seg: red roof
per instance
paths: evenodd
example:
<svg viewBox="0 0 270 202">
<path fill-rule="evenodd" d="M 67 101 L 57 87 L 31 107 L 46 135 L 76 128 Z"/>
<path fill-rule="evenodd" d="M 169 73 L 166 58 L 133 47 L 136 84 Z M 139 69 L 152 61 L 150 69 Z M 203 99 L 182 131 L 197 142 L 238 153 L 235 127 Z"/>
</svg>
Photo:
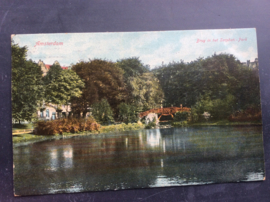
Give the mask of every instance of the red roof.
<svg viewBox="0 0 270 202">
<path fill-rule="evenodd" d="M 45 64 L 47 70 L 48 69 L 49 70 L 52 65 Z M 60 67 L 63 69 L 68 69 L 68 67 L 62 66 Z"/>
<path fill-rule="evenodd" d="M 49 69 L 50 69 L 50 66 L 52 65 L 49 65 L 45 64 L 46 68 Z"/>
</svg>

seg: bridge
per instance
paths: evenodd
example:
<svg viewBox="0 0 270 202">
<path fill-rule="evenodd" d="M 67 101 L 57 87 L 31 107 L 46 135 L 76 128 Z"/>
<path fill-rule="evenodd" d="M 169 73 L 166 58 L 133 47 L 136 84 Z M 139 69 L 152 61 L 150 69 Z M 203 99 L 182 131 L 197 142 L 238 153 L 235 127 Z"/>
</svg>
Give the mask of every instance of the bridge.
<svg viewBox="0 0 270 202">
<path fill-rule="evenodd" d="M 151 109 L 147 111 L 143 112 L 142 111 L 139 115 L 140 118 L 142 118 L 146 116 L 150 113 L 154 113 L 159 114 L 159 119 L 163 116 L 171 116 L 173 119 L 174 114 L 177 112 L 190 112 L 191 110 L 191 108 L 183 107 L 167 107 L 165 108 L 161 108 Z"/>
</svg>

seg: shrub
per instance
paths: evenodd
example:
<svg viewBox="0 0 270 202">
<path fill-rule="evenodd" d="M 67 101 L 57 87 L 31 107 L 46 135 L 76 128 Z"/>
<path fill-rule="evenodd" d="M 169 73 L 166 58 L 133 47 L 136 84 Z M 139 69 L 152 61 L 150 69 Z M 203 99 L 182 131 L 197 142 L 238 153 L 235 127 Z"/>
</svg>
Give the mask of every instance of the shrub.
<svg viewBox="0 0 270 202">
<path fill-rule="evenodd" d="M 229 121 L 234 122 L 239 122 L 256 121 L 261 121 L 262 119 L 262 117 L 261 110 L 256 109 L 252 108 L 249 108 L 243 111 L 239 111 L 229 116 Z"/>
<path fill-rule="evenodd" d="M 92 105 L 93 110 L 92 113 L 95 119 L 100 123 L 104 125 L 105 124 L 109 124 L 107 125 L 114 123 L 113 114 L 113 112 L 109 103 L 107 100 L 108 99 L 103 99 L 99 102 L 97 102 Z"/>
<path fill-rule="evenodd" d="M 182 121 L 180 122 L 174 122 L 173 121 L 172 126 L 177 127 L 183 127 L 188 126 L 188 122 L 186 121 Z"/>
<path fill-rule="evenodd" d="M 144 125 L 140 122 L 136 123 L 132 123 L 126 124 L 124 123 L 116 125 L 102 126 L 100 130 L 100 132 L 104 133 L 113 132 L 119 132 L 123 131 L 136 130 L 143 129 L 144 127 Z"/>
<path fill-rule="evenodd" d="M 173 120 L 176 121 L 183 121 L 187 120 L 187 119 L 189 115 L 189 113 L 187 112 L 176 112 Z"/>
<path fill-rule="evenodd" d="M 50 135 L 61 134 L 65 132 L 68 133 L 74 133 L 86 131 L 93 131 L 98 130 L 100 129 L 100 125 L 91 117 L 90 117 L 86 119 L 80 118 L 81 119 L 71 118 L 66 118 L 49 121 L 38 121 L 36 124 L 35 133 L 39 135 Z"/>
<path fill-rule="evenodd" d="M 122 104 L 118 105 L 119 113 L 119 121 L 123 122 L 127 124 L 128 123 L 136 122 L 138 121 L 138 117 L 137 110 L 136 106 L 124 103 L 120 103 Z"/>
</svg>

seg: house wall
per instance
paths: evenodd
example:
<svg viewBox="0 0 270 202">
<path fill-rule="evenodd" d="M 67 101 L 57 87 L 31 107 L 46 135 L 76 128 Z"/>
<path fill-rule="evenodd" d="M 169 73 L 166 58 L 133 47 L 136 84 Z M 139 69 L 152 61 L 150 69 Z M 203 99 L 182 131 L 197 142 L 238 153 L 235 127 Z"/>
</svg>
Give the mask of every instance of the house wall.
<svg viewBox="0 0 270 202">
<path fill-rule="evenodd" d="M 57 105 L 50 104 L 46 104 L 45 107 L 45 109 L 41 112 L 39 109 L 37 112 L 39 119 L 46 120 L 51 120 L 59 118 L 58 115 L 57 110 L 56 112 L 57 106 Z M 70 111 L 71 111 L 71 109 L 70 105 L 63 105 L 59 106 L 58 104 L 58 108 L 61 108 L 62 110 L 63 111 L 59 113 L 61 118 L 63 112 L 67 114 L 65 115 L 68 116 Z"/>
</svg>

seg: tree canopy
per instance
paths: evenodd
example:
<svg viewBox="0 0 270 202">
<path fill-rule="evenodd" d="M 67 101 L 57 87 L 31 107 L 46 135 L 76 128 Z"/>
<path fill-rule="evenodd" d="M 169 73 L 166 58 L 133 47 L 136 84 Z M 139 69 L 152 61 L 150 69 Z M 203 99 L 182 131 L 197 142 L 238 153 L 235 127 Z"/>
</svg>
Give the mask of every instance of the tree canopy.
<svg viewBox="0 0 270 202">
<path fill-rule="evenodd" d="M 74 96 L 75 97 L 80 97 L 82 93 L 81 89 L 84 87 L 84 83 L 80 78 L 74 71 L 70 70 L 61 70 L 60 72 L 58 68 L 55 72 L 55 69 L 51 68 L 45 78 L 48 76 L 51 80 L 48 79 L 48 83 L 45 87 L 45 94 L 46 100 L 48 103 L 52 103 L 60 105 L 63 104 L 68 104 Z"/>
<path fill-rule="evenodd" d="M 105 98 L 100 101 L 101 102 L 96 102 L 91 106 L 92 108 L 92 114 L 96 121 L 103 124 L 110 124 L 114 122 L 113 116 L 113 112 L 107 100 Z"/>
<path fill-rule="evenodd" d="M 144 73 L 149 72 L 149 67 L 142 64 L 138 57 L 132 57 L 130 58 L 122 59 L 117 61 L 117 65 L 124 71 L 124 77 L 126 80 L 130 77 L 135 77 L 140 76 Z"/>
<path fill-rule="evenodd" d="M 228 54 L 215 54 L 206 58 L 199 58 L 188 63 L 181 62 L 173 62 L 156 68 L 152 70 L 141 62 L 138 57 L 134 57 L 122 59 L 115 62 L 99 59 L 78 62 L 77 64 L 73 65 L 71 70 L 63 70 L 60 65 L 56 63 L 51 66 L 46 76 L 42 77 L 42 73 L 41 69 L 35 62 L 26 59 L 27 47 L 20 47 L 12 43 L 12 115 L 15 120 L 31 120 L 39 105 L 44 101 L 59 105 L 71 103 L 72 112 L 85 115 L 92 108 L 97 119 L 103 122 L 113 122 L 112 117 L 118 118 L 119 120 L 127 122 L 133 122 L 137 120 L 139 112 L 148 110 L 154 108 L 176 106 L 192 107 L 192 119 L 197 119 L 197 117 L 206 111 L 217 119 L 222 119 L 226 118 L 235 112 L 253 108 L 255 111 L 260 109 L 260 98 L 258 69 L 250 68 L 244 65 L 232 55 Z M 102 106 L 106 106 L 107 112 L 101 110 Z"/>
<path fill-rule="evenodd" d="M 150 72 L 149 67 L 141 62 L 138 57 L 125 58 L 127 59 L 118 60 L 117 63 L 124 72 L 124 76 L 128 95 L 127 96 L 126 103 L 136 107 L 137 112 L 138 112 L 152 108 L 160 107 L 163 100 L 164 95 L 161 87 L 158 80 L 153 73 Z"/>
<path fill-rule="evenodd" d="M 39 103 L 43 100 L 43 94 L 44 92 L 42 78 L 42 73 L 41 69 L 38 64 L 30 60 L 26 60 L 27 54 L 27 47 L 20 47 L 16 44 L 12 44 L 12 104 L 12 117 L 15 121 L 19 121 L 23 120 L 32 121 L 33 115 L 36 111 Z"/>
<path fill-rule="evenodd" d="M 136 77 L 130 77 L 127 86 L 128 84 L 129 94 L 129 100 L 128 102 L 136 106 L 141 109 L 138 111 L 145 111 L 152 108 L 157 108 L 161 107 L 163 101 L 164 95 L 161 87 L 158 80 L 154 75 L 153 73 L 149 72 L 145 73 L 140 76 Z"/>
<path fill-rule="evenodd" d="M 44 84 L 46 85 L 50 84 L 53 80 L 57 78 L 63 70 L 60 65 L 56 64 L 52 64 L 54 65 L 50 66 L 50 68 L 46 75 L 46 76 L 43 77 Z"/>
<path fill-rule="evenodd" d="M 179 62 L 171 63 L 165 66 L 152 70 L 159 80 L 165 95 L 165 101 L 166 105 L 178 106 L 181 104 L 188 107 L 195 107 L 199 109 L 200 113 L 204 110 L 212 111 L 212 113 L 222 110 L 226 110 L 222 117 L 221 113 L 215 115 L 216 118 L 227 118 L 227 115 L 239 110 L 244 110 L 250 107 L 260 109 L 260 98 L 259 83 L 258 70 L 250 68 L 244 65 L 232 55 L 226 54 L 215 55 L 205 58 L 200 58 L 189 63 Z M 212 106 L 211 110 L 208 108 Z"/>
<path fill-rule="evenodd" d="M 87 111 L 91 105 L 102 100 L 104 97 L 108 102 L 114 111 L 119 104 L 125 100 L 127 92 L 126 93 L 123 75 L 123 70 L 116 64 L 112 62 L 99 59 L 96 59 L 91 61 L 85 62 L 80 62 L 72 66 L 72 70 L 74 70 L 80 77 L 85 82 L 85 86 L 82 91 L 83 92 L 81 97 L 72 100 L 72 110 L 76 113 L 82 113 L 86 114 Z"/>
</svg>

